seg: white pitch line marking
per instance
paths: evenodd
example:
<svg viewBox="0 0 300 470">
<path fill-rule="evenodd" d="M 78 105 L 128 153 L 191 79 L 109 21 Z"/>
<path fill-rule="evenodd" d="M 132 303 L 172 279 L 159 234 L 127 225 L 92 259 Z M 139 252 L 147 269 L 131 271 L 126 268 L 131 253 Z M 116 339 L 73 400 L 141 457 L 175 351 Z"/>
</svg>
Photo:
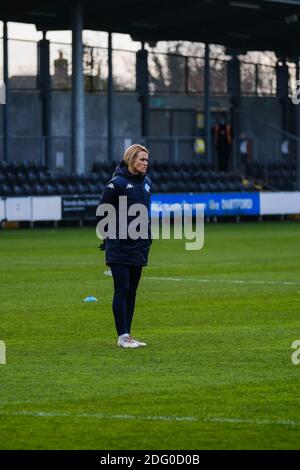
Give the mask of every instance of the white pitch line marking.
<svg viewBox="0 0 300 470">
<path fill-rule="evenodd" d="M 202 422 L 209 423 L 232 424 L 249 424 L 258 426 L 265 425 L 270 425 L 291 426 L 296 427 L 300 426 L 300 421 L 286 420 L 259 420 L 236 418 L 209 417 L 203 418 L 184 416 L 152 416 L 116 415 L 111 415 L 103 413 L 86 413 L 88 412 L 74 414 L 70 413 L 62 412 L 29 411 L 10 412 L 1 411 L 0 416 L 29 417 L 56 418 L 91 418 L 107 420 L 113 419 L 120 420 L 162 421 L 175 422 Z"/>
<path fill-rule="evenodd" d="M 300 285 L 300 283 L 295 281 L 270 281 L 248 280 L 238 280 L 216 279 L 209 279 L 193 278 L 171 277 L 149 276 L 143 276 L 144 279 L 163 281 L 174 281 L 181 282 L 186 281 L 191 282 L 214 283 L 214 282 L 218 283 L 245 284 L 268 285 Z M 112 276 L 111 271 L 105 271 L 103 275 Z"/>
<path fill-rule="evenodd" d="M 236 280 L 216 279 L 212 279 L 190 278 L 168 277 L 142 276 L 146 279 L 156 280 L 177 281 L 179 282 L 186 281 L 209 283 L 214 282 L 221 283 L 244 284 L 249 284 L 270 285 L 300 285 L 300 283 L 295 281 L 270 281 L 248 280 Z"/>
<path fill-rule="evenodd" d="M 253 280 L 245 281 L 238 279 L 203 279 L 199 278 L 175 277 L 170 277 L 148 276 L 144 276 L 143 279 L 151 279 L 157 281 L 176 281 L 180 282 L 184 281 L 193 282 L 219 282 L 231 284 L 259 284 L 266 285 L 264 284 L 271 285 L 279 285 L 298 286 L 300 283 L 295 281 L 257 281 Z"/>
</svg>

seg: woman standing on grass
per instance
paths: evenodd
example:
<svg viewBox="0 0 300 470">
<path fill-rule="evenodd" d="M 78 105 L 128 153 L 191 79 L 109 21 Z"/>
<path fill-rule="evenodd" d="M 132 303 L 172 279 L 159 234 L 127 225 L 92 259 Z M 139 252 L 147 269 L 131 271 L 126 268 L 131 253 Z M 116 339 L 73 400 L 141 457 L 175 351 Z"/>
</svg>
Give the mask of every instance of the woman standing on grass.
<svg viewBox="0 0 300 470">
<path fill-rule="evenodd" d="M 143 266 L 147 265 L 150 246 L 152 242 L 150 224 L 150 205 L 151 179 L 146 175 L 149 151 L 141 145 L 135 144 L 126 149 L 123 159 L 116 169 L 112 178 L 108 183 L 102 195 L 100 204 L 110 204 L 115 208 L 117 225 L 116 232 L 116 239 L 106 237 L 104 243 L 106 258 L 106 264 L 111 268 L 114 284 L 114 293 L 112 306 L 118 337 L 117 346 L 124 348 L 135 348 L 147 345 L 131 337 L 131 325 L 135 306 L 136 292 L 141 276 Z M 118 224 L 120 211 L 119 202 L 119 196 L 126 196 L 128 210 L 134 204 L 143 204 L 147 209 L 148 238 L 133 239 L 129 237 L 125 239 L 119 238 L 119 228 Z M 127 220 L 126 232 L 132 218 L 126 215 L 123 220 Z"/>
</svg>

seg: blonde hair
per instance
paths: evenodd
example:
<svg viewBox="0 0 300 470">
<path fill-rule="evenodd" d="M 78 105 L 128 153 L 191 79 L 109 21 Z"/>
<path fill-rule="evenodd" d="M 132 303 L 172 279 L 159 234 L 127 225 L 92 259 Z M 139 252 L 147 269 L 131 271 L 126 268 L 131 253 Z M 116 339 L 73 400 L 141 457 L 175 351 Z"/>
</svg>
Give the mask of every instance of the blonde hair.
<svg viewBox="0 0 300 470">
<path fill-rule="evenodd" d="M 130 167 L 137 155 L 140 151 L 143 151 L 149 154 L 149 151 L 143 146 L 139 144 L 134 144 L 129 147 L 126 150 L 123 158 L 127 166 Z"/>
</svg>

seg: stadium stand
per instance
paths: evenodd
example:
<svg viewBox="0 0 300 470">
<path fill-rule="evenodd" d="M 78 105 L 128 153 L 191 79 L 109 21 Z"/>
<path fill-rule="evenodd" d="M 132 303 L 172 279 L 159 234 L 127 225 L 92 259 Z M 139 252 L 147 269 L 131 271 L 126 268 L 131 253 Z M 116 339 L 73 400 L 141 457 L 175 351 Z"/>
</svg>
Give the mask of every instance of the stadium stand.
<svg viewBox="0 0 300 470">
<path fill-rule="evenodd" d="M 280 191 L 284 190 L 286 191 L 293 190 L 291 191 L 297 190 L 297 164 L 295 159 L 291 159 L 290 161 L 286 162 L 272 162 L 267 165 L 263 163 L 255 162 L 246 165 L 245 172 L 250 178 L 260 180 L 267 181 L 267 185 L 270 190 L 275 190 Z"/>
<path fill-rule="evenodd" d="M 212 164 L 200 163 L 169 163 L 153 161 L 148 173 L 152 180 L 154 193 L 212 192 L 227 192 L 258 191 L 263 189 L 278 190 L 294 189 L 296 182 L 296 168 L 283 164 L 273 164 L 269 170 L 269 177 L 270 185 L 264 185 L 264 167 L 255 163 L 247 166 L 245 175 L 234 172 L 218 172 L 214 170 Z M 76 195 L 101 194 L 105 186 L 111 177 L 118 162 L 95 162 L 91 172 L 81 176 L 73 174 L 52 173 L 44 166 L 35 162 L 26 162 L 18 163 L 13 161 L 9 163 L 1 161 L 0 166 L 0 196 L 5 197 L 17 196 Z"/>
<path fill-rule="evenodd" d="M 28 196 L 33 195 L 38 196 L 88 194 L 97 194 L 102 193 L 104 187 L 111 177 L 116 164 L 98 162 L 94 163 L 92 172 L 82 176 L 49 172 L 45 167 L 34 162 L 12 163 L 0 162 L 0 196 L 8 197 L 15 196 Z M 240 175 L 214 171 L 212 165 L 202 164 L 174 164 L 153 162 L 150 169 L 149 174 L 153 182 L 153 192 L 172 193 L 179 192 L 217 192 L 255 190 L 255 184 L 242 179 Z"/>
</svg>

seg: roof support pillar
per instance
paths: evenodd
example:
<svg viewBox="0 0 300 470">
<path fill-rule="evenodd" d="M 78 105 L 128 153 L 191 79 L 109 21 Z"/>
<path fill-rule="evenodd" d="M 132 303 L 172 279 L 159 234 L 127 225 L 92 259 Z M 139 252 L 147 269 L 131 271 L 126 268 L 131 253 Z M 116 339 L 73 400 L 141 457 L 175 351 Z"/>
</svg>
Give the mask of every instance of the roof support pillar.
<svg viewBox="0 0 300 470">
<path fill-rule="evenodd" d="M 3 77 L 5 88 L 5 99 L 6 97 L 5 103 L 2 107 L 3 111 L 3 161 L 9 161 L 9 137 L 10 135 L 9 116 L 10 90 L 9 89 L 9 69 L 8 46 L 8 32 L 7 23 L 6 20 L 3 24 Z"/>
<path fill-rule="evenodd" d="M 212 163 L 212 152 L 211 125 L 212 127 L 211 118 L 211 107 L 210 84 L 210 46 L 206 42 L 205 47 L 205 65 L 204 63 L 205 68 L 204 72 L 205 80 L 204 86 L 205 90 L 205 133 L 206 138 L 205 139 L 206 157 L 208 163 Z"/>
<path fill-rule="evenodd" d="M 40 92 L 42 123 L 42 134 L 44 141 L 43 147 L 44 151 L 43 159 L 42 163 L 45 164 L 48 169 L 52 169 L 51 154 L 51 89 L 50 66 L 49 41 L 46 38 L 46 32 L 43 30 L 43 39 L 38 42 L 38 85 Z"/>
<path fill-rule="evenodd" d="M 296 147 L 297 177 L 296 183 L 297 185 L 297 190 L 300 191 L 300 103 L 295 105 L 294 104 L 295 110 L 295 120 L 296 124 L 295 128 L 297 139 L 296 143 Z M 300 70 L 299 57 L 297 57 L 295 63 L 296 61 L 296 78 L 297 84 L 300 84 Z"/>
<path fill-rule="evenodd" d="M 277 90 L 277 96 L 279 99 L 281 107 L 282 123 L 282 130 L 286 131 L 290 131 L 289 120 L 289 72 L 288 67 L 284 58 L 281 58 L 277 61 L 276 66 Z"/>
<path fill-rule="evenodd" d="M 108 77 L 107 100 L 107 126 L 108 142 L 108 161 L 111 162 L 113 161 L 113 145 L 114 141 L 113 122 L 113 73 L 112 50 L 112 34 L 110 31 L 108 34 Z"/>
<path fill-rule="evenodd" d="M 148 51 L 144 47 L 144 43 L 142 43 L 142 49 L 137 52 L 136 57 L 136 88 L 139 95 L 138 98 L 141 104 L 141 133 L 143 137 L 147 137 L 149 134 L 149 87 L 148 64 Z"/>
<path fill-rule="evenodd" d="M 82 40 L 83 20 L 83 10 L 81 1 L 77 0 L 72 7 L 72 112 L 71 120 L 72 122 L 72 171 L 82 175 L 85 171 L 85 114 L 84 91 L 83 60 L 83 44 Z"/>
<path fill-rule="evenodd" d="M 240 120 L 241 98 L 241 88 L 240 65 L 240 61 L 236 54 L 234 54 L 231 59 L 228 63 L 227 68 L 228 90 L 230 97 L 230 115 L 233 138 L 240 139 Z M 235 161 L 235 166 L 240 169 L 240 161 Z M 238 156 L 236 156 L 237 160 L 238 160 Z M 239 155 L 239 152 L 236 153 Z"/>
</svg>

